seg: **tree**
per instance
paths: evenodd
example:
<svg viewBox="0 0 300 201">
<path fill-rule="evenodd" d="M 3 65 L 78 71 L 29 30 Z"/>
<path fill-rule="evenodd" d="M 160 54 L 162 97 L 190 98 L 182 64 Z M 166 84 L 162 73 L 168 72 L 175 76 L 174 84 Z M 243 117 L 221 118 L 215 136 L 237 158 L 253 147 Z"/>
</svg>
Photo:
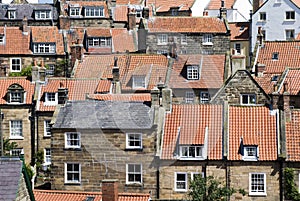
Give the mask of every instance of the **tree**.
<svg viewBox="0 0 300 201">
<path fill-rule="evenodd" d="M 194 201 L 223 201 L 227 200 L 227 198 L 237 191 L 237 190 L 233 188 L 229 188 L 221 184 L 221 182 L 217 180 L 212 176 L 207 176 L 209 177 L 203 178 L 202 176 L 198 176 L 191 180 L 190 182 L 190 186 L 189 184 L 190 189 L 188 193 L 189 200 L 190 199 Z M 239 189 L 238 192 L 244 195 L 245 195 L 245 191 L 243 189 Z"/>
<path fill-rule="evenodd" d="M 4 151 L 3 155 L 6 156 L 10 154 L 9 151 L 13 149 L 17 148 L 17 143 L 15 142 L 10 142 L 10 140 L 8 139 L 3 138 L 3 149 L 4 147 L 3 153 Z"/>
</svg>

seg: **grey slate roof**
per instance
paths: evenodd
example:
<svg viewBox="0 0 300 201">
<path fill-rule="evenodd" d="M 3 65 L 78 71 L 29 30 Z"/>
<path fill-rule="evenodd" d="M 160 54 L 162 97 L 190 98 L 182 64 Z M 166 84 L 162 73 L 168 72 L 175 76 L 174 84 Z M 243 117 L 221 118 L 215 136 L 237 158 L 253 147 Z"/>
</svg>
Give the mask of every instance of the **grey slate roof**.
<svg viewBox="0 0 300 201">
<path fill-rule="evenodd" d="M 17 193 L 19 185 L 20 178 L 22 175 L 22 161 L 18 158 L 0 158 L 0 201 L 12 201 L 16 199 L 17 197 Z"/>
<path fill-rule="evenodd" d="M 140 102 L 129 102 L 107 101 L 100 101 L 89 100 L 85 101 L 68 101 L 65 106 L 61 107 L 59 112 L 57 116 L 56 122 L 54 123 L 53 128 L 70 128 L 93 129 L 149 129 L 153 126 L 153 121 L 154 111 L 148 106 Z"/>
<path fill-rule="evenodd" d="M 54 6 L 47 4 L 0 4 L 0 20 L 8 20 L 12 21 L 16 20 L 17 21 L 21 20 L 26 16 L 28 20 L 35 20 L 34 17 L 34 10 L 52 10 L 52 14 L 53 20 L 57 20 L 58 18 L 58 14 L 57 10 Z M 8 19 L 7 11 L 9 10 L 16 10 L 16 19 Z"/>
</svg>

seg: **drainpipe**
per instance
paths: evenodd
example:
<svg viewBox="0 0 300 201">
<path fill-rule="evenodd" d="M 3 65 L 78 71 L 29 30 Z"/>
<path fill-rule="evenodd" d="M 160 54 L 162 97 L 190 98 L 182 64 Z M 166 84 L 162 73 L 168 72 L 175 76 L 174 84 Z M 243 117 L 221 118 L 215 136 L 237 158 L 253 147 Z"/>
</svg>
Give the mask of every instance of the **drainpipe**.
<svg viewBox="0 0 300 201">
<path fill-rule="evenodd" d="M 35 201 L 35 199 L 32 188 L 31 182 L 28 174 L 26 168 L 26 166 L 24 158 L 24 154 L 22 154 L 20 155 L 20 159 L 22 162 L 22 173 L 23 173 L 26 185 L 29 195 L 31 201 Z"/>
<path fill-rule="evenodd" d="M 0 115 L 1 113 L 0 120 L 0 134 L 1 148 L 1 156 L 4 156 L 4 151 L 3 142 L 2 127 L 2 122 L 4 118 L 4 115 L 1 111 L 0 109 Z"/>
<path fill-rule="evenodd" d="M 156 192 L 156 199 L 159 199 L 159 195 L 160 197 L 159 192 L 159 188 L 160 184 L 159 186 L 160 181 L 159 176 L 160 176 L 159 173 L 159 167 L 156 172 L 156 189 L 157 187 Z"/>
<path fill-rule="evenodd" d="M 31 165 L 34 166 L 35 162 L 35 116 L 36 114 L 35 110 L 36 100 L 35 102 L 34 97 L 32 97 L 31 112 L 31 116 L 29 118 L 30 122 L 31 134 Z"/>
</svg>

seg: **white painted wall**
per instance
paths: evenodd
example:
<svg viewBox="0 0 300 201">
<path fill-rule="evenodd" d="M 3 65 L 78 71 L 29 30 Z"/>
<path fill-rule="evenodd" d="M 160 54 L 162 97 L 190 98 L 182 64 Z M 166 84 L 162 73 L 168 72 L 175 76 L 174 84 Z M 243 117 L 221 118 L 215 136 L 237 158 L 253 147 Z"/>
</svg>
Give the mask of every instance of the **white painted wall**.
<svg viewBox="0 0 300 201">
<path fill-rule="evenodd" d="M 233 6 L 233 10 L 235 10 L 239 13 L 234 15 L 237 15 L 237 17 L 234 22 L 241 22 L 248 21 L 250 18 L 250 10 L 252 10 L 252 0 L 236 0 L 235 4 Z"/>
<path fill-rule="evenodd" d="M 207 6 L 210 1 L 211 0 L 195 0 L 195 1 L 192 7 L 191 8 L 192 12 L 192 16 L 196 16 L 195 17 L 199 16 L 203 16 L 203 12 L 204 10 Z"/>
<path fill-rule="evenodd" d="M 252 23 L 252 35 L 251 46 L 252 44 L 251 51 L 253 52 L 256 43 L 258 26 L 262 28 L 266 33 L 265 35 L 266 41 L 286 40 L 285 35 L 285 29 L 295 29 L 295 38 L 300 32 L 300 9 L 295 6 L 290 0 L 280 0 L 281 3 L 275 3 L 279 0 L 269 0 L 253 14 Z M 295 12 L 295 21 L 289 21 L 285 20 L 285 11 L 291 11 L 294 10 Z M 259 21 L 259 12 L 266 12 L 266 21 Z"/>
</svg>

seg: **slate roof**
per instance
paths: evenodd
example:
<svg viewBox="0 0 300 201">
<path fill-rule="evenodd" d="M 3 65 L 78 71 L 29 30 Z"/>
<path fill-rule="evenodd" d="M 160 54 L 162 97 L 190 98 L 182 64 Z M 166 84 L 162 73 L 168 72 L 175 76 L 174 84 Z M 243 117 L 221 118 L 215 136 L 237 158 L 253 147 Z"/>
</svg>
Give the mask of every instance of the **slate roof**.
<svg viewBox="0 0 300 201">
<path fill-rule="evenodd" d="M 92 99 L 99 100 L 108 101 L 106 100 L 115 101 L 129 101 L 142 102 L 146 101 L 150 102 L 151 100 L 151 94 L 149 93 L 135 93 L 131 94 L 97 94 L 89 95 L 88 97 Z"/>
<path fill-rule="evenodd" d="M 65 106 L 61 107 L 54 125 L 53 124 L 53 128 L 96 129 L 150 129 L 153 124 L 153 110 L 149 107 L 139 102 L 128 102 L 106 101 L 93 101 L 89 100 L 87 101 L 68 101 Z M 82 121 L 83 118 L 86 121 Z"/>
<path fill-rule="evenodd" d="M 239 152 L 241 138 L 243 138 L 243 145 L 251 145 L 258 146 L 259 150 L 259 161 L 271 161 L 277 159 L 277 134 L 276 119 L 276 115 L 271 115 L 269 109 L 264 106 L 249 106 L 245 107 L 241 106 L 229 106 L 229 121 L 228 125 L 229 129 L 229 143 L 228 151 L 229 149 L 228 160 L 241 160 L 242 156 Z"/>
<path fill-rule="evenodd" d="M 22 174 L 22 161 L 18 158 L 0 158 L 0 179 L 1 177 L 0 184 L 0 200 L 7 201 L 12 201 L 16 200 L 18 193 L 18 191 L 20 179 L 23 175 Z"/>
<path fill-rule="evenodd" d="M 177 60 L 175 60 L 172 71 L 169 83 L 170 88 L 209 88 L 219 88 L 222 86 L 224 79 L 225 55 L 179 55 Z M 186 65 L 196 65 L 200 66 L 200 80 L 189 80 L 182 76 L 183 71 L 186 71 Z"/>
<path fill-rule="evenodd" d="M 174 154 L 176 147 L 176 143 L 179 137 L 179 144 L 192 145 L 203 145 L 206 127 L 208 128 L 208 159 L 213 160 L 222 160 L 222 116 L 223 114 L 221 105 L 198 105 L 184 104 L 182 105 L 173 105 L 171 113 L 166 114 L 166 117 L 164 125 L 164 131 L 162 143 L 162 148 L 161 159 L 175 159 Z M 180 136 L 178 133 L 178 129 L 180 126 Z"/>
<path fill-rule="evenodd" d="M 287 121 L 285 124 L 286 130 L 286 150 L 287 156 L 286 160 L 289 161 L 300 161 L 300 145 L 299 147 L 300 141 L 300 134 L 299 136 L 300 130 L 300 110 L 296 110 L 294 109 L 292 110 L 291 111 L 291 121 Z"/>
<path fill-rule="evenodd" d="M 65 53 L 64 50 L 63 38 L 62 33 L 59 33 L 59 31 L 57 27 L 55 26 L 31 26 L 31 32 L 32 42 L 35 43 L 55 43 L 56 47 L 56 54 L 58 55 L 62 55 Z"/>
<path fill-rule="evenodd" d="M 150 20 L 148 20 L 148 28 L 149 32 L 170 32 L 191 33 L 226 33 L 227 31 L 224 21 L 216 17 L 155 17 Z"/>
<path fill-rule="evenodd" d="M 287 67 L 298 68 L 300 67 L 300 61 L 299 57 L 300 53 L 300 41 L 265 41 L 263 46 L 259 50 L 257 61 L 258 63 L 263 64 L 266 66 L 265 71 L 265 73 L 280 74 L 284 71 Z M 273 52 L 274 53 L 278 53 L 278 60 L 272 59 Z"/>
<path fill-rule="evenodd" d="M 102 201 L 102 192 L 89 192 L 69 191 L 49 190 L 33 190 L 35 198 L 36 201 L 54 201 L 58 200 L 62 201 L 82 201 L 87 199 L 87 197 L 94 197 L 94 201 Z M 148 194 L 134 193 L 119 193 L 118 201 L 148 201 L 150 197 L 150 195 Z"/>
<path fill-rule="evenodd" d="M 49 78 L 46 84 L 46 85 L 41 86 L 41 90 L 39 100 L 40 98 L 38 109 L 36 110 L 43 111 L 54 111 L 56 106 L 52 106 L 44 105 L 44 102 L 45 98 L 43 98 L 45 94 L 46 93 L 57 92 L 59 88 L 68 88 L 68 100 L 85 100 L 87 94 L 102 93 L 107 93 L 110 91 L 111 85 L 111 81 L 106 80 L 92 79 L 75 79 L 55 78 Z"/>
<path fill-rule="evenodd" d="M 235 23 L 229 23 L 230 30 L 231 36 L 231 41 L 238 41 L 245 40 L 249 40 L 249 29 L 250 23 L 248 22 L 237 22 Z"/>
<path fill-rule="evenodd" d="M 0 20 L 7 20 L 12 21 L 17 20 L 17 21 L 21 20 L 26 16 L 29 21 L 34 20 L 34 10 L 51 10 L 52 12 L 53 21 L 58 19 L 58 14 L 57 9 L 53 6 L 49 4 L 0 4 L 1 9 L 0 10 Z M 8 9 L 16 9 L 16 19 L 8 19 L 7 12 Z M 49 21 L 51 19 L 46 19 L 47 22 L 47 20 Z M 44 20 L 39 20 L 42 21 Z"/>
<path fill-rule="evenodd" d="M 27 104 L 31 104 L 32 102 L 32 97 L 34 93 L 34 84 L 29 81 L 26 77 L 1 77 L 0 80 L 0 84 L 1 88 L 0 93 L 0 104 L 7 104 L 6 97 L 7 89 L 13 84 L 17 84 L 21 85 L 26 93 L 26 98 L 25 103 Z"/>
<path fill-rule="evenodd" d="M 5 42 L 4 44 L 0 44 L 0 54 L 5 55 L 31 55 L 32 53 L 32 51 L 30 49 L 30 34 L 26 35 L 22 34 L 22 30 L 21 30 L 17 27 L 0 27 L 0 33 L 3 34 L 5 33 Z"/>
</svg>

